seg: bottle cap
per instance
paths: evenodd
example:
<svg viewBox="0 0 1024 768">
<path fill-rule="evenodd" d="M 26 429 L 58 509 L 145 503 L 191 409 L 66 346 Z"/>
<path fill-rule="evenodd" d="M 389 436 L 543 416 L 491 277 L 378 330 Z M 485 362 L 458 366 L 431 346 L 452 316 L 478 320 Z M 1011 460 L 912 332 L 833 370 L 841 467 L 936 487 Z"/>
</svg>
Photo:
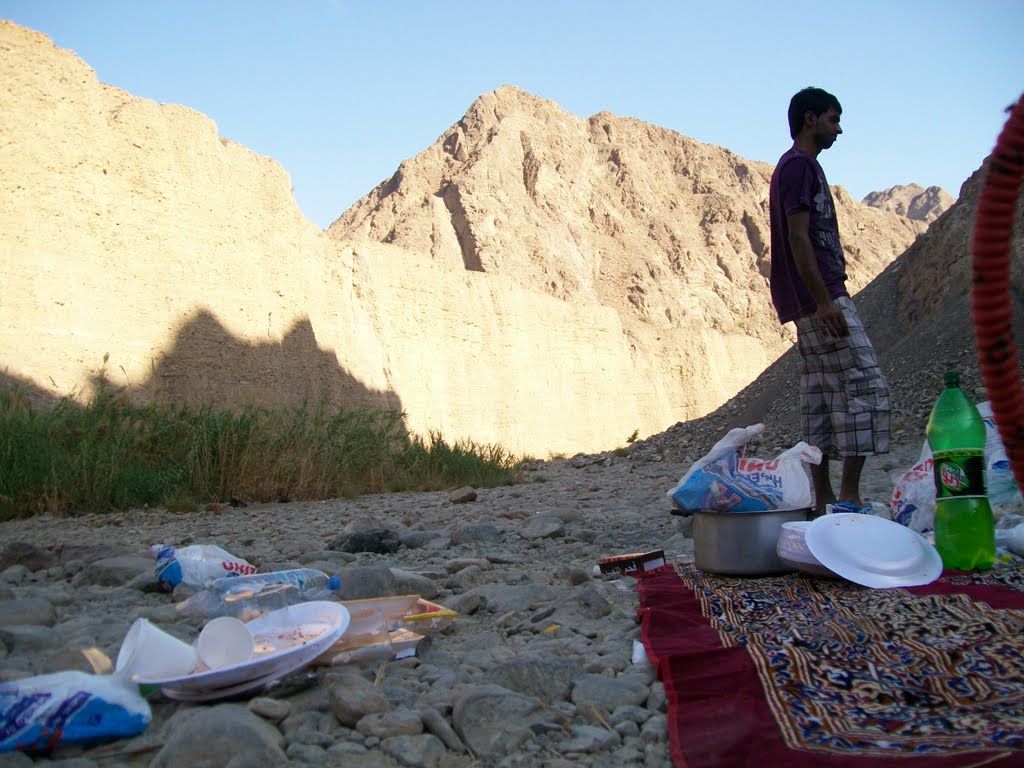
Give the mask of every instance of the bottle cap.
<svg viewBox="0 0 1024 768">
<path fill-rule="evenodd" d="M 166 592 L 171 592 L 183 579 L 183 575 L 180 563 L 175 559 L 171 559 L 163 562 L 158 562 L 156 573 L 157 580 L 162 590 Z"/>
<path fill-rule="evenodd" d="M 333 591 L 339 590 L 340 586 L 340 578 L 336 575 L 330 577 L 328 581 L 328 588 Z"/>
<path fill-rule="evenodd" d="M 960 383 L 960 375 L 958 371 L 946 371 L 943 377 L 944 385 L 947 387 L 959 387 Z"/>
</svg>

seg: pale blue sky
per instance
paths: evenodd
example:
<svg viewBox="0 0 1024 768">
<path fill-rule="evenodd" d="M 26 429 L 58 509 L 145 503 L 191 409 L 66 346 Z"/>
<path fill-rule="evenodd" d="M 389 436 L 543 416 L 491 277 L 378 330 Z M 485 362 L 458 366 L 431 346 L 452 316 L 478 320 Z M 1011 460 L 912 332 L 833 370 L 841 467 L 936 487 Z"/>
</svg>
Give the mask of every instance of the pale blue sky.
<svg viewBox="0 0 1024 768">
<path fill-rule="evenodd" d="M 942 186 L 953 195 L 991 150 L 1006 117 L 1004 110 L 1024 91 L 1024 0 L 863 0 L 799 5 L 738 0 L 653 2 L 587 0 L 454 3 L 356 0 L 233 1 L 0 0 L 0 16 L 40 31 L 86 60 L 102 81 L 141 97 L 190 106 L 214 119 L 221 135 L 277 160 L 291 175 L 300 208 L 322 228 L 459 120 L 476 97 L 507 83 L 551 100 L 582 118 L 604 110 L 657 124 L 752 159 L 774 162 L 790 143 L 785 113 L 791 93 L 808 84 L 820 85 L 836 94 L 844 106 L 844 135 L 821 159 L 831 182 L 843 185 L 855 198 L 902 182 Z"/>
</svg>

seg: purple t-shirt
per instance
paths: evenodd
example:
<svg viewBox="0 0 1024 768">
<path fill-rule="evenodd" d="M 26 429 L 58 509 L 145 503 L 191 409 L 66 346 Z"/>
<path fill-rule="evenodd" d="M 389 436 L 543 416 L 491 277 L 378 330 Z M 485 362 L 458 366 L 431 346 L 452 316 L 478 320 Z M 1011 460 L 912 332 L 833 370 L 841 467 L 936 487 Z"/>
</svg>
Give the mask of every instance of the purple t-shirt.
<svg viewBox="0 0 1024 768">
<path fill-rule="evenodd" d="M 770 189 L 771 262 L 770 283 L 772 300 L 782 324 L 815 312 L 817 306 L 798 274 L 789 242 L 788 216 L 803 210 L 810 212 L 809 234 L 824 283 L 832 298 L 847 296 L 845 258 L 839 235 L 834 203 L 824 172 L 816 159 L 792 147 L 780 159 L 771 178 Z"/>
</svg>

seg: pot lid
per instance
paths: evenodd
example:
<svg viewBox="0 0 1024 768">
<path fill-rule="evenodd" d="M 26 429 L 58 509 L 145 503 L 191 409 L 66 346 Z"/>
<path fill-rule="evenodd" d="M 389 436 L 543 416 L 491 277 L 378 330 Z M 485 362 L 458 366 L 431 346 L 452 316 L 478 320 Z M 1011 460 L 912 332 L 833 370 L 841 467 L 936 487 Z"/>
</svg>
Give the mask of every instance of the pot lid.
<svg viewBox="0 0 1024 768">
<path fill-rule="evenodd" d="M 823 565 L 845 579 L 867 587 L 878 588 L 919 586 L 930 583 L 941 575 L 943 568 L 941 558 L 934 546 L 918 533 L 898 523 L 874 515 L 854 513 L 825 514 L 815 520 L 807 527 L 805 539 L 811 554 Z"/>
</svg>

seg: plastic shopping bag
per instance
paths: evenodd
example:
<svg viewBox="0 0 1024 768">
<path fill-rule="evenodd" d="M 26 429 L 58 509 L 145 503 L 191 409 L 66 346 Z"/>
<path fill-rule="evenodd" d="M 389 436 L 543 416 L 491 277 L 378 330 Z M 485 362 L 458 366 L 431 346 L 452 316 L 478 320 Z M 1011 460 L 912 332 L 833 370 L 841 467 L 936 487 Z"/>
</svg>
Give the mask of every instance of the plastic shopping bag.
<svg viewBox="0 0 1024 768">
<path fill-rule="evenodd" d="M 60 744 L 97 741 L 134 736 L 146 729 L 151 717 L 150 707 L 134 685 L 115 675 L 94 675 L 76 671 L 65 671 L 0 684 L 0 753 L 15 750 L 29 752 L 44 751 Z"/>
<path fill-rule="evenodd" d="M 1005 514 L 1011 511 L 1020 514 L 1024 509 L 1024 499 L 1017 486 L 1007 454 L 999 433 L 989 400 L 977 405 L 986 427 L 985 467 L 986 471 L 986 486 L 989 499 L 995 512 Z"/>
<path fill-rule="evenodd" d="M 696 462 L 668 494 L 678 508 L 689 511 L 711 509 L 722 512 L 747 512 L 809 508 L 812 503 L 811 485 L 804 463 L 819 464 L 822 458 L 820 449 L 801 442 L 769 461 L 746 457 L 745 448 L 749 441 L 764 431 L 763 423 L 748 427 L 734 429 L 713 446 L 709 453 Z"/>
<path fill-rule="evenodd" d="M 895 521 L 920 533 L 924 533 L 933 529 L 934 525 L 935 493 L 932 452 L 926 439 L 918 460 L 910 470 L 894 475 L 894 489 L 890 504 Z"/>
<path fill-rule="evenodd" d="M 194 545 L 178 548 L 157 544 L 150 548 L 155 558 L 155 575 L 162 589 L 169 592 L 182 582 L 196 590 L 208 588 L 216 579 L 256 573 L 256 567 L 215 545 Z"/>
<path fill-rule="evenodd" d="M 894 520 L 920 533 L 934 530 L 935 484 L 933 472 L 933 457 L 929 443 L 925 440 L 918 462 L 910 470 L 894 475 L 894 489 L 890 504 Z M 986 489 L 990 504 L 997 519 L 1009 514 L 1024 512 L 1024 500 L 1016 484 L 989 402 L 979 403 L 978 408 L 986 427 L 985 462 Z"/>
</svg>

